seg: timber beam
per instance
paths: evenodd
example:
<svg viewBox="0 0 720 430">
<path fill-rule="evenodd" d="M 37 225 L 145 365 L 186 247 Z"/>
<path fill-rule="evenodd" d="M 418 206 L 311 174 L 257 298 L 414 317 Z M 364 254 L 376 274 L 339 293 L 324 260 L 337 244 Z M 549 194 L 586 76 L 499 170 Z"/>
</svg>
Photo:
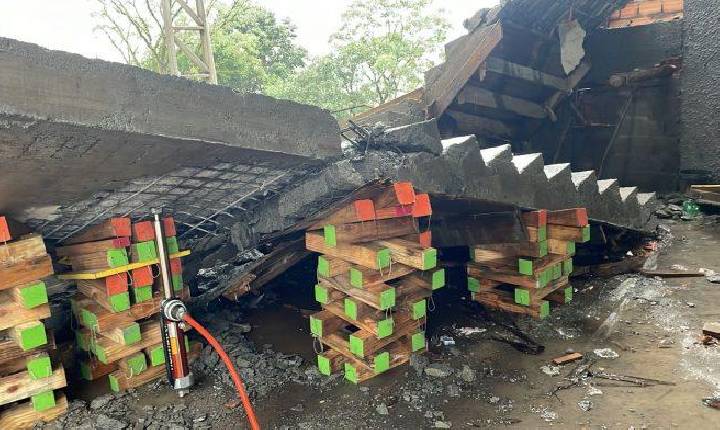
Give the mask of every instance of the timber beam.
<svg viewBox="0 0 720 430">
<path fill-rule="evenodd" d="M 561 77 L 549 74 L 524 65 L 515 63 L 496 57 L 489 57 L 486 61 L 480 68 L 478 72 L 479 79 L 483 81 L 487 73 L 490 72 L 514 78 L 520 79 L 527 82 L 557 89 L 563 91 L 568 91 L 568 83 L 566 79 Z"/>
<path fill-rule="evenodd" d="M 459 105 L 469 104 L 487 108 L 511 112 L 520 116 L 538 119 L 543 119 L 548 116 L 546 108 L 536 103 L 523 99 L 507 95 L 495 93 L 486 89 L 471 85 L 466 85 L 458 95 L 457 100 Z"/>
</svg>

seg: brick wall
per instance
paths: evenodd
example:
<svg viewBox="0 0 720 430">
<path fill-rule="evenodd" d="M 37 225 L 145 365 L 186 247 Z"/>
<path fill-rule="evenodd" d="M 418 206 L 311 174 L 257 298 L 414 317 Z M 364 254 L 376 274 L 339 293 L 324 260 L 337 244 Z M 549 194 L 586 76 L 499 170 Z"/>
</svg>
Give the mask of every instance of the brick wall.
<svg viewBox="0 0 720 430">
<path fill-rule="evenodd" d="M 614 12 L 608 22 L 608 28 L 620 28 L 638 26 L 652 24 L 657 22 L 666 21 L 682 18 L 684 11 L 683 0 L 635 0 L 630 2 L 620 9 Z"/>
</svg>

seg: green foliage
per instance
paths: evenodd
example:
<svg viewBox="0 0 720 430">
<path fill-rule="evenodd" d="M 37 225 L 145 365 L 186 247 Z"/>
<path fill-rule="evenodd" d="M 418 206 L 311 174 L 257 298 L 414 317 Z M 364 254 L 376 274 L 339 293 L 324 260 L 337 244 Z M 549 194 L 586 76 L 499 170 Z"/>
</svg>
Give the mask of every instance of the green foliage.
<svg viewBox="0 0 720 430">
<path fill-rule="evenodd" d="M 207 0 L 206 4 L 211 25 L 211 37 L 219 83 L 244 92 L 262 92 L 269 82 L 287 78 L 298 68 L 304 66 L 307 52 L 296 43 L 296 28 L 288 21 L 278 21 L 271 12 L 250 0 Z M 99 20 L 97 30 L 103 32 L 128 63 L 162 73 L 168 73 L 168 58 L 161 26 L 160 0 L 96 0 L 100 9 L 95 15 Z M 199 69 L 185 54 L 178 50 L 177 60 L 179 70 L 186 75 L 200 73 Z M 197 32 L 177 31 L 178 37 L 199 56 L 199 36 Z M 176 25 L 195 25 L 176 3 L 173 13 Z"/>
<path fill-rule="evenodd" d="M 212 34 L 212 39 L 219 82 L 245 92 L 261 92 L 269 82 L 286 79 L 298 68 L 304 65 L 307 52 L 296 44 L 296 27 L 286 20 L 279 22 L 274 15 L 266 9 L 250 1 L 236 1 L 228 8 L 220 6 Z"/>
<path fill-rule="evenodd" d="M 383 0 L 367 1 L 357 0 L 343 13 L 341 29 L 331 37 L 333 53 L 314 60 L 295 76 L 284 82 L 268 86 L 269 95 L 315 104 L 336 112 L 340 118 L 354 113 L 385 102 L 421 86 L 423 73 L 432 66 L 432 59 L 436 56 L 447 33 L 449 26 L 442 10 L 433 10 L 433 0 Z"/>
<path fill-rule="evenodd" d="M 422 85 L 423 72 L 432 66 L 432 59 L 436 58 L 449 27 L 443 11 L 434 8 L 433 0 L 355 0 L 343 14 L 340 28 L 330 39 L 331 53 L 308 61 L 306 50 L 296 44 L 296 27 L 287 20 L 280 21 L 269 11 L 250 0 L 205 0 L 211 24 L 211 37 L 219 82 L 243 92 L 261 92 L 272 96 L 320 106 L 335 112 L 338 117 L 345 117 L 387 101 Z M 161 30 L 160 0 L 96 0 L 100 6 L 98 30 L 103 32 L 129 63 L 163 73 L 168 72 L 167 55 Z M 190 75 L 201 72 L 184 54 L 178 50 L 178 65 L 183 74 Z M 200 44 L 197 32 L 178 32 L 178 37 L 192 50 Z M 176 24 L 194 25 L 176 4 L 173 12 Z"/>
</svg>

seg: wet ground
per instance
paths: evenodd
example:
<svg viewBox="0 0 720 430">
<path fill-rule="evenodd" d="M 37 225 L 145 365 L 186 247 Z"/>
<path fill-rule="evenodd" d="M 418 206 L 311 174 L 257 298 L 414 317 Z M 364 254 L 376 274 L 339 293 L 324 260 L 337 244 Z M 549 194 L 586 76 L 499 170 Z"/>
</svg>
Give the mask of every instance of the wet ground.
<svg viewBox="0 0 720 430">
<path fill-rule="evenodd" d="M 575 301 L 560 308 L 543 322 L 521 319 L 516 326 L 546 348 L 539 356 L 522 353 L 507 343 L 495 339 L 509 319 L 486 314 L 481 308 L 465 301 L 463 288 L 447 288 L 436 297 L 428 331 L 436 339 L 441 333 L 454 337 L 456 346 L 437 346 L 434 341 L 427 357 L 389 372 L 357 387 L 338 378 L 313 384 L 288 382 L 273 388 L 255 400 L 256 411 L 264 428 L 339 429 L 388 428 L 502 428 L 537 429 L 552 428 L 619 429 L 720 428 L 720 411 L 704 406 L 701 399 L 720 395 L 720 347 L 707 347 L 697 343 L 704 321 L 720 321 L 720 286 L 703 278 L 654 279 L 635 275 L 627 275 L 608 279 L 574 279 Z M 314 362 L 312 339 L 308 333 L 306 316 L 313 305 L 311 288 L 287 278 L 274 288 L 276 298 L 247 313 L 253 328 L 248 337 L 258 346 L 269 344 L 275 351 L 303 356 L 308 373 Z M 672 232 L 672 240 L 659 251 L 657 266 L 663 269 L 679 264 L 693 271 L 706 267 L 720 272 L 720 224 L 712 217 L 702 221 L 666 223 Z M 246 428 L 242 413 L 223 406 L 232 396 L 230 389 L 210 376 L 201 378 L 198 388 L 178 403 L 187 405 L 185 427 Z M 147 415 L 147 403 L 161 407 L 168 401 L 178 402 L 168 390 L 158 386 L 139 390 L 130 395 L 128 421 L 130 425 Z M 585 360 L 560 367 L 552 366 L 550 360 L 571 350 L 585 354 Z M 612 379 L 589 377 L 586 371 L 576 380 L 566 379 L 584 364 L 591 374 L 608 374 Z M 422 368 L 435 365 L 449 375 L 427 376 Z M 609 348 L 617 358 L 602 358 L 592 351 Z M 616 380 L 630 377 L 651 379 L 644 384 Z M 475 334 L 463 334 L 463 327 L 477 329 Z"/>
</svg>

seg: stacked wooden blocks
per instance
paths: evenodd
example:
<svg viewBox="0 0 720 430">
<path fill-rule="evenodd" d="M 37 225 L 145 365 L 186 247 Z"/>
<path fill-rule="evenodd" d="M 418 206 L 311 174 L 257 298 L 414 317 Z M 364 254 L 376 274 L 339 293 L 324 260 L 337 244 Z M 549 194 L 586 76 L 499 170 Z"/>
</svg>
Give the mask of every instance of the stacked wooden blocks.
<svg viewBox="0 0 720 430">
<path fill-rule="evenodd" d="M 471 261 L 467 266 L 468 284 L 472 299 L 490 308 L 518 314 L 526 314 L 539 319 L 549 316 L 552 303 L 564 304 L 572 300 L 573 291 L 569 283 L 569 276 L 572 272 L 576 243 L 583 243 L 590 240 L 590 229 L 586 208 L 573 209 L 554 211 L 542 210 L 522 213 L 522 219 L 527 238 L 525 242 L 482 244 L 471 246 Z"/>
<path fill-rule="evenodd" d="M 31 428 L 36 422 L 52 420 L 67 410 L 67 401 L 61 393 L 55 391 L 67 386 L 63 367 L 51 356 L 53 345 L 52 336 L 47 332 L 43 321 L 51 316 L 46 287 L 42 279 L 53 274 L 53 266 L 40 235 L 27 235 L 13 240 L 4 217 L 0 217 L 0 293 L 0 428 L 5 429 Z"/>
<path fill-rule="evenodd" d="M 131 222 L 130 218 L 114 218 L 89 228 L 65 241 L 63 246 L 55 250 L 63 262 L 72 266 L 73 272 L 60 277 L 76 281 L 78 292 L 72 300 L 72 310 L 77 322 L 76 341 L 78 349 L 85 352 L 86 358 L 80 362 L 81 376 L 88 381 L 107 376 L 112 390 L 116 392 L 139 386 L 165 375 L 165 358 L 162 341 L 161 325 L 157 316 L 163 298 L 159 282 L 158 254 L 152 221 Z M 182 271 L 173 218 L 164 218 L 165 241 L 171 258 L 173 286 L 180 297 L 188 293 L 183 287 Z"/>
<path fill-rule="evenodd" d="M 425 194 L 416 194 L 411 183 L 399 183 L 380 187 L 373 195 L 346 203 L 312 226 L 306 234 L 306 248 L 320 254 L 317 271 L 319 281 L 315 288 L 315 297 L 324 309 L 310 317 L 311 334 L 317 338 L 324 352 L 318 355 L 318 366 L 322 374 L 328 375 L 343 370 L 345 378 L 355 383 L 362 382 L 408 361 L 412 353 L 426 350 L 424 331 L 428 301 L 433 291 L 445 285 L 444 269 L 437 269 L 437 252 L 431 246 L 430 231 L 422 227 L 432 213 L 429 196 Z"/>
</svg>

